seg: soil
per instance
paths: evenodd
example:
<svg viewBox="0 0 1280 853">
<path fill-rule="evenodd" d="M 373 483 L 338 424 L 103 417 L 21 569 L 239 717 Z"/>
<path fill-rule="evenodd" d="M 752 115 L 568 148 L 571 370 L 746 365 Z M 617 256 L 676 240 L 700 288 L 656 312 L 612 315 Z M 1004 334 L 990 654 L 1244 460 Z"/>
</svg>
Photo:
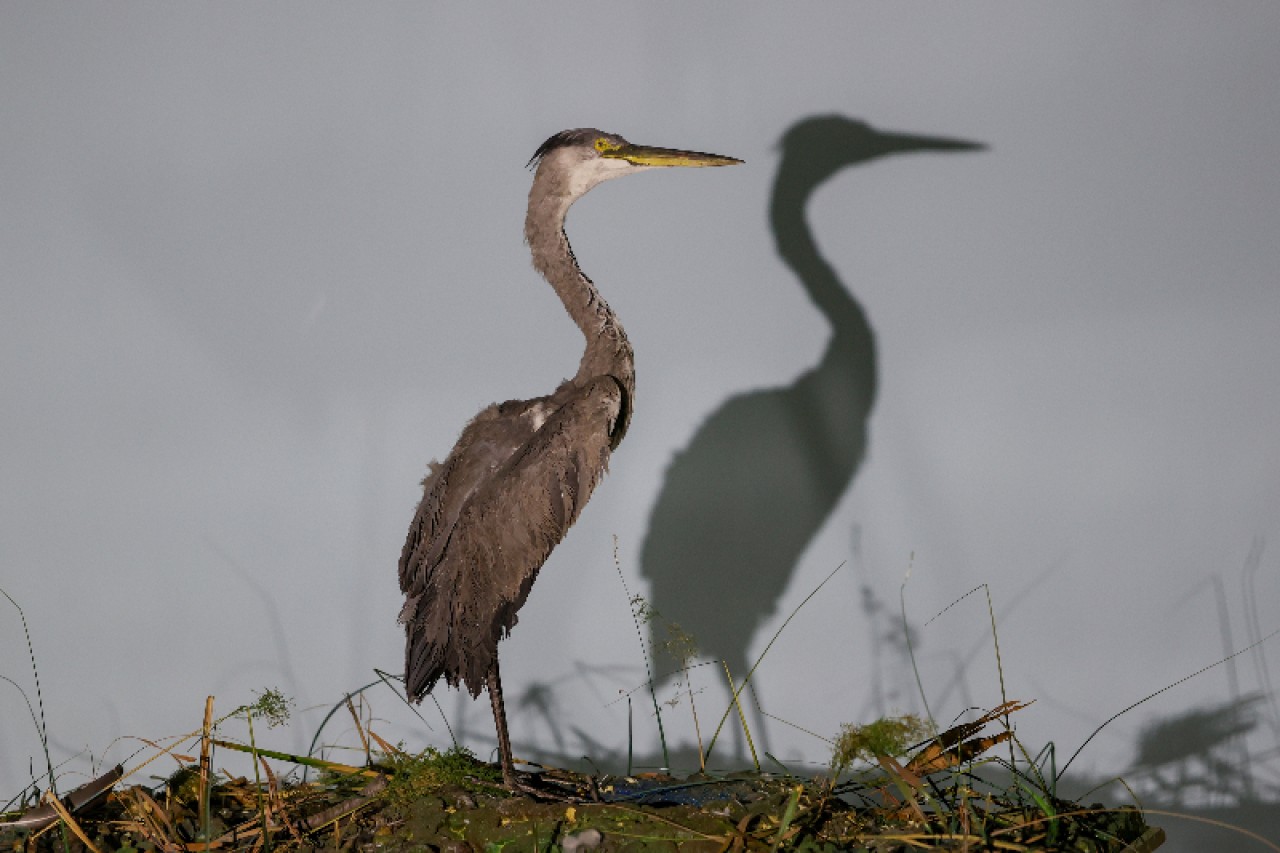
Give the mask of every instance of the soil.
<svg viewBox="0 0 1280 853">
<path fill-rule="evenodd" d="M 202 818 L 194 770 L 181 771 L 156 790 L 137 785 L 116 790 L 71 818 L 77 831 L 65 831 L 57 822 L 36 833 L 0 830 L 0 850 L 76 853 L 92 850 L 200 853 L 211 851 L 489 851 L 830 851 L 889 853 L 928 851 L 1078 851 L 1090 853 L 1150 853 L 1163 841 L 1163 833 L 1149 828 L 1136 808 L 1106 809 L 1056 801 L 1010 802 L 995 794 L 977 795 L 967 781 L 905 797 L 890 784 L 841 784 L 754 772 L 724 776 L 589 777 L 560 770 L 525 776 L 536 795 L 512 795 L 496 783 L 493 767 L 476 762 L 442 781 L 438 763 L 399 768 L 394 775 L 331 777 L 311 784 L 256 784 L 243 779 L 222 780 L 212 789 Z M 261 840 L 264 822 L 270 827 L 269 845 Z"/>
</svg>

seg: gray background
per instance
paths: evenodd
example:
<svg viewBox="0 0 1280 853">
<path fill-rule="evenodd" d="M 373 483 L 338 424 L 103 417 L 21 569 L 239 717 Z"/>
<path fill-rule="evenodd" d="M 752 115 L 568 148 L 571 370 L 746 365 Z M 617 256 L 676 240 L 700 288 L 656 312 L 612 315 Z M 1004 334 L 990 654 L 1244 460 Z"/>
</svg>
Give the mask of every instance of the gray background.
<svg viewBox="0 0 1280 853">
<path fill-rule="evenodd" d="M 1247 643 L 1245 593 L 1253 585 L 1262 632 L 1280 624 L 1275 549 L 1249 564 L 1250 549 L 1280 537 L 1280 287 L 1280 86 L 1280 7 L 1270 3 L 1098 5 L 602 4 L 5 4 L 0 7 L 0 585 L 23 606 L 33 634 L 55 757 L 125 759 L 138 742 L 197 728 L 207 693 L 225 710 L 276 684 L 299 703 L 282 748 L 303 748 L 331 701 L 402 663 L 395 566 L 427 460 L 446 454 L 464 421 L 489 401 L 544 393 L 575 370 L 581 342 L 520 242 L 529 155 L 554 130 L 592 124 L 646 143 L 714 151 L 746 159 L 737 169 L 647 174 L 602 186 L 575 207 L 568 226 L 578 257 L 624 320 L 638 354 L 639 396 L 632 430 L 583 518 L 543 572 L 503 658 L 517 752 L 615 757 L 626 748 L 627 708 L 617 697 L 645 677 L 613 551 L 632 592 L 649 592 L 640 564 L 649 518 L 670 460 L 733 394 L 786 386 L 818 362 L 831 330 L 775 253 L 766 211 L 783 133 L 801 118 L 839 113 L 881 129 L 982 142 L 985 152 L 883 157 L 840 172 L 818 190 L 808 211 L 821 249 L 874 328 L 878 373 L 863 465 L 795 567 L 738 567 L 726 584 L 750 591 L 754 572 L 782 572 L 783 591 L 749 647 L 753 655 L 828 571 L 847 563 L 783 634 L 757 673 L 766 712 L 823 735 L 883 712 L 919 708 L 913 680 L 892 638 L 902 581 L 925 686 L 939 720 L 1001 701 L 985 600 L 980 594 L 923 624 L 976 584 L 990 585 L 1008 695 L 1038 702 L 1018 716 L 1019 735 L 1034 749 L 1053 739 L 1068 754 L 1109 714 L 1206 664 Z M 1076 765 L 1101 774 L 1127 768 L 1142 723 L 1233 698 L 1225 666 L 1164 695 L 1105 729 Z M 0 791 L 19 788 L 39 747 L 16 689 L 0 688 Z M 429 732 L 384 691 L 370 697 L 390 739 L 447 744 L 437 715 Z M 826 760 L 824 743 L 780 723 L 768 724 L 769 751 L 799 770 Z M 462 738 L 485 755 L 493 744 L 487 706 L 436 691 Z M 31 688 L 20 622 L 6 603 L 0 613 L 0 673 Z M 703 726 L 724 707 L 723 682 L 706 666 L 695 677 Z M 693 742 L 687 703 L 669 713 L 673 742 Z M 1256 658 L 1240 657 L 1239 690 L 1257 688 Z M 653 720 L 637 705 L 636 736 L 652 751 Z"/>
</svg>

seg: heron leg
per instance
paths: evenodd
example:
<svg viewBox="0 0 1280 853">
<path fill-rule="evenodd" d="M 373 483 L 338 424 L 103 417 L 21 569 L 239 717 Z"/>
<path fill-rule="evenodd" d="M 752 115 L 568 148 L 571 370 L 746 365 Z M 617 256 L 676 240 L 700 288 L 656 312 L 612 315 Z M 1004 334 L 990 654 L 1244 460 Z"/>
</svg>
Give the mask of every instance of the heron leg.
<svg viewBox="0 0 1280 853">
<path fill-rule="evenodd" d="M 516 775 L 508 731 L 497 660 L 496 655 L 486 678 L 487 688 L 490 696 L 497 734 L 504 786 L 513 793 L 522 794 L 544 801 L 586 802 L 585 800 L 564 791 L 553 792 L 523 781 Z M 536 774 L 529 778 L 537 778 Z"/>
<path fill-rule="evenodd" d="M 503 698 L 497 658 L 496 654 L 487 676 L 487 687 L 490 697 L 497 732 L 499 755 L 504 781 L 508 788 L 515 788 L 521 787 L 516 779 Z"/>
</svg>

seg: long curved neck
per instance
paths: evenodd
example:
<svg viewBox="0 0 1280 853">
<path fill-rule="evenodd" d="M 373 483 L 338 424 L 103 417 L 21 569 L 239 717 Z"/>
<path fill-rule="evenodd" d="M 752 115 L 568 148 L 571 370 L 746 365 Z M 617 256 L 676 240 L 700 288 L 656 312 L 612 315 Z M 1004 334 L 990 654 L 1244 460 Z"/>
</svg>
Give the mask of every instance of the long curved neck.
<svg viewBox="0 0 1280 853">
<path fill-rule="evenodd" d="M 784 159 L 774 184 L 770 205 L 770 222 L 779 255 L 796 274 L 810 297 L 838 334 L 852 326 L 862 328 L 867 327 L 867 320 L 862 309 L 840 280 L 835 271 L 819 251 L 806 217 L 806 206 L 813 192 L 822 182 L 802 173 L 803 167 L 789 168 L 788 160 Z"/>
<path fill-rule="evenodd" d="M 795 165 L 796 159 L 784 158 L 771 196 L 770 217 L 778 253 L 794 273 L 830 325 L 833 332 L 820 361 L 788 389 L 798 429 L 803 429 L 807 439 L 801 443 L 812 484 L 834 502 L 845 489 L 865 452 L 867 420 L 876 396 L 877 366 L 875 334 L 863 309 L 818 249 L 806 216 L 806 206 L 815 189 L 833 174 L 829 171 L 817 172 Z"/>
<path fill-rule="evenodd" d="M 625 431 L 635 388 L 634 353 L 625 333 L 615 314 L 599 293 L 594 284 L 579 268 L 564 229 L 564 222 L 569 208 L 577 196 L 543 186 L 536 178 L 530 194 L 528 211 L 525 224 L 525 237 L 531 251 L 533 265 L 553 287 L 569 315 L 584 335 L 585 349 L 574 382 L 580 384 L 594 377 L 606 375 L 612 376 L 622 385 L 627 397 L 624 420 L 617 429 Z"/>
</svg>

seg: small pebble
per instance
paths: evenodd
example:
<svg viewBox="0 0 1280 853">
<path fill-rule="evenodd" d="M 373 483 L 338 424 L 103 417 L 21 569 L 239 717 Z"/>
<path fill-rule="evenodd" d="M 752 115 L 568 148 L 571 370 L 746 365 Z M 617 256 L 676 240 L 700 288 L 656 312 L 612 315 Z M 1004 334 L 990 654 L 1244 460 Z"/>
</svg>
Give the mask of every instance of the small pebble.
<svg viewBox="0 0 1280 853">
<path fill-rule="evenodd" d="M 562 839 L 561 846 L 564 853 L 577 853 L 598 848 L 604 842 L 604 835 L 599 829 L 589 828 L 567 835 Z"/>
</svg>

